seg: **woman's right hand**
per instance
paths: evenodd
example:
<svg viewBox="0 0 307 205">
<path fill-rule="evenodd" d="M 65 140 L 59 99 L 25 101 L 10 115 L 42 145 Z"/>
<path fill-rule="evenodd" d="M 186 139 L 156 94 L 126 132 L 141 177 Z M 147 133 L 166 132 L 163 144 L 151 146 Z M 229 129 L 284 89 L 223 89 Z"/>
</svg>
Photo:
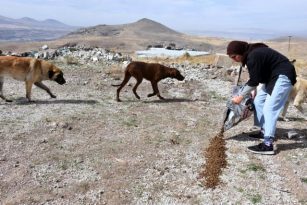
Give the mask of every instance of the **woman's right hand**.
<svg viewBox="0 0 307 205">
<path fill-rule="evenodd" d="M 242 102 L 243 98 L 243 96 L 239 95 L 240 96 L 236 96 L 232 98 L 232 102 L 235 104 L 240 104 Z"/>
</svg>

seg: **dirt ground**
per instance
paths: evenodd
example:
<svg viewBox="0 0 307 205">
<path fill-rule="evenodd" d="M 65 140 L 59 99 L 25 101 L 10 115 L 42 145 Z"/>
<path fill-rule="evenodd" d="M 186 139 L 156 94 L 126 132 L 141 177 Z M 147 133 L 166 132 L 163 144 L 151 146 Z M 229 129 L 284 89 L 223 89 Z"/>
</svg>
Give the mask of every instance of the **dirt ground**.
<svg viewBox="0 0 307 205">
<path fill-rule="evenodd" d="M 33 88 L 32 97 L 35 103 L 28 103 L 25 98 L 24 83 L 12 80 L 5 80 L 4 93 L 8 98 L 14 99 L 13 103 L 0 102 L 0 204 L 169 204 L 307 204 L 307 123 L 291 105 L 289 112 L 290 122 L 278 122 L 277 137 L 277 154 L 273 156 L 254 155 L 246 151 L 246 147 L 260 142 L 249 138 L 245 132 L 253 125 L 251 118 L 224 133 L 226 144 L 227 165 L 220 176 L 221 182 L 215 189 L 206 189 L 198 176 L 205 161 L 204 151 L 207 147 L 210 139 L 218 133 L 232 83 L 204 75 L 198 81 L 188 78 L 183 82 L 172 80 L 163 80 L 159 85 L 161 93 L 168 100 L 162 101 L 156 97 L 146 98 L 151 91 L 150 83 L 143 81 L 138 90 L 141 100 L 137 100 L 132 93 L 132 86 L 126 86 L 121 93 L 122 103 L 116 102 L 115 97 L 116 88 L 109 85 L 120 82 L 114 76 L 107 74 L 108 66 L 96 65 L 66 65 L 60 62 L 55 63 L 63 69 L 67 84 L 59 85 L 54 82 L 45 82 L 58 97 L 51 100 L 48 94 L 37 88 Z M 291 139 L 286 136 L 291 129 L 299 134 Z M 190 75 L 190 71 L 182 67 L 181 71 L 186 76 Z"/>
</svg>

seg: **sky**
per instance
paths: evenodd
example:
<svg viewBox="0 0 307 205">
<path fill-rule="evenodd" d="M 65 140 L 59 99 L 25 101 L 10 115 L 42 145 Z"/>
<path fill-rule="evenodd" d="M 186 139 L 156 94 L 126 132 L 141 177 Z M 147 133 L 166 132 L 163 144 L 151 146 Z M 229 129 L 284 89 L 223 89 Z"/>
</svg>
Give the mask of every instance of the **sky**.
<svg viewBox="0 0 307 205">
<path fill-rule="evenodd" d="M 29 17 L 38 20 L 55 19 L 69 25 L 76 26 L 93 26 L 101 24 L 113 25 L 131 23 L 135 22 L 143 18 L 151 19 L 179 32 L 195 33 L 205 31 L 234 32 L 252 32 L 275 33 L 287 35 L 292 35 L 304 31 L 307 33 L 307 0 L 0 0 L 0 15 L 12 18 L 16 18 Z"/>
</svg>

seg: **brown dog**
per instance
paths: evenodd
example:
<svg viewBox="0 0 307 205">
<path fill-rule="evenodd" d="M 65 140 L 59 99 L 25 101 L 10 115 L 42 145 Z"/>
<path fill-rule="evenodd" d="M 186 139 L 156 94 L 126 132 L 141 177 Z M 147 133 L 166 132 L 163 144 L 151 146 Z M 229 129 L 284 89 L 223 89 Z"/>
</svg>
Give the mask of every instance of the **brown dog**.
<svg viewBox="0 0 307 205">
<path fill-rule="evenodd" d="M 163 79 L 170 77 L 170 78 L 174 78 L 180 81 L 184 80 L 184 78 L 178 70 L 174 68 L 167 67 L 163 65 L 156 63 L 150 63 L 140 62 L 134 61 L 136 62 L 131 62 L 126 68 L 125 72 L 125 76 L 123 82 L 119 85 L 112 85 L 115 86 L 120 86 L 117 90 L 117 101 L 120 102 L 119 95 L 121 89 L 125 86 L 132 76 L 137 80 L 136 84 L 133 88 L 133 93 L 135 94 L 136 98 L 140 99 L 140 98 L 136 91 L 138 86 L 139 86 L 143 79 L 144 78 L 150 81 L 152 85 L 153 91 L 153 93 L 149 94 L 148 93 L 148 97 L 153 97 L 151 96 L 157 95 L 160 99 L 164 99 L 160 94 L 159 90 L 158 89 L 158 82 Z"/>
<path fill-rule="evenodd" d="M 287 101 L 282 112 L 281 117 L 283 120 L 287 121 L 286 115 L 287 111 L 290 101 L 293 101 L 293 105 L 302 113 L 303 113 L 302 103 L 307 99 L 307 80 L 300 77 L 297 77 L 296 79 L 297 81 L 295 85 L 293 87 L 290 93 Z"/>
<path fill-rule="evenodd" d="M 52 64 L 46 61 L 33 58 L 20 57 L 10 56 L 0 56 L 0 97 L 8 102 L 12 102 L 4 97 L 2 88 L 3 88 L 4 77 L 8 76 L 20 81 L 25 81 L 26 91 L 26 98 L 31 102 L 31 92 L 33 84 L 42 89 L 46 91 L 53 99 L 57 97 L 52 93 L 48 87 L 40 81 L 47 80 L 52 80 L 62 85 L 66 82 L 63 76 L 63 72 L 59 68 Z"/>
</svg>

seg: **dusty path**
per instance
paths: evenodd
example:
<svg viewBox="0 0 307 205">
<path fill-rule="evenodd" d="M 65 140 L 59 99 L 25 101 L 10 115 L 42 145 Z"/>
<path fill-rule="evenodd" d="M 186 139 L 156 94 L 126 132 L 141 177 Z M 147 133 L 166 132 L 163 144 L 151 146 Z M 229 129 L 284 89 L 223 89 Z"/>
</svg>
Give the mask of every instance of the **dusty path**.
<svg viewBox="0 0 307 205">
<path fill-rule="evenodd" d="M 68 83 L 64 87 L 51 82 L 46 83 L 58 97 L 54 100 L 37 88 L 33 88 L 33 98 L 37 102 L 29 104 L 25 100 L 23 83 L 10 80 L 4 86 L 4 91 L 7 97 L 16 99 L 12 104 L 0 102 L 0 204 L 258 204 L 306 204 L 307 151 L 306 136 L 306 121 L 281 122 L 279 132 L 282 137 L 289 129 L 296 129 L 302 136 L 291 140 L 283 137 L 277 142 L 281 149 L 277 155 L 269 157 L 252 155 L 244 151 L 247 146 L 256 142 L 249 139 L 243 133 L 251 124 L 251 120 L 244 122 L 225 134 L 226 140 L 228 166 L 223 171 L 221 178 L 222 184 L 213 190 L 204 188 L 197 178 L 201 167 L 204 162 L 203 152 L 209 141 L 217 132 L 231 82 L 203 78 L 199 80 L 188 80 L 182 84 L 172 81 L 165 81 L 159 84 L 161 94 L 170 100 L 162 101 L 155 97 L 149 98 L 145 97 L 151 90 L 149 83 L 143 81 L 138 90 L 141 100 L 137 100 L 133 95 L 130 86 L 126 86 L 121 93 L 122 104 L 115 101 L 115 88 L 109 85 L 116 82 L 111 76 L 105 74 L 105 68 L 92 65 L 88 66 L 66 65 L 58 64 L 63 68 Z M 182 69 L 189 76 L 189 70 Z M 292 109 L 292 117 L 296 112 Z"/>
</svg>

